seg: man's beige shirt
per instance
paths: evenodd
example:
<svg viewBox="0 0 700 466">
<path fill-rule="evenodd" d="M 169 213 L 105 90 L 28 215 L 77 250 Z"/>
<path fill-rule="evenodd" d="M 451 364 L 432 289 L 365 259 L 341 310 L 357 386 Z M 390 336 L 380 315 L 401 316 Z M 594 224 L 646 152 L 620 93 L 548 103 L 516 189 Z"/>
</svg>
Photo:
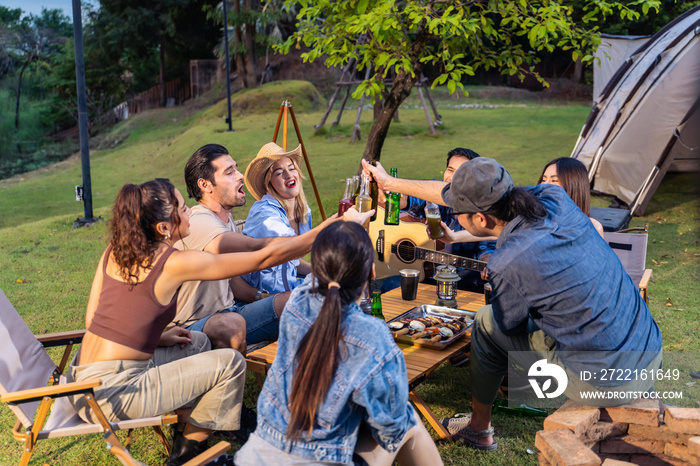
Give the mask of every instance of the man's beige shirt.
<svg viewBox="0 0 700 466">
<path fill-rule="evenodd" d="M 230 279 L 214 281 L 191 281 L 183 283 L 178 296 L 177 305 L 177 312 L 174 322 L 184 326 L 188 326 L 203 318 L 234 305 L 234 297 L 230 285 Z M 174 247 L 180 250 L 203 250 L 214 238 L 224 233 L 235 231 L 235 224 L 230 213 L 226 224 L 218 216 L 205 206 L 197 205 L 191 208 L 190 225 L 190 235 L 175 243 Z"/>
</svg>

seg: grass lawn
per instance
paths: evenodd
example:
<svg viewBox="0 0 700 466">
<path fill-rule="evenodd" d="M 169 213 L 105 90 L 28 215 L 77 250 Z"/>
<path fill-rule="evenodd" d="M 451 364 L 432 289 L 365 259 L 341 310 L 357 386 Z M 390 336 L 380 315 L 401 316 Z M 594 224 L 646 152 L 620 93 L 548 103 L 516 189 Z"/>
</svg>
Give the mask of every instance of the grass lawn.
<svg viewBox="0 0 700 466">
<path fill-rule="evenodd" d="M 103 149 L 90 152 L 95 215 L 109 220 L 111 205 L 119 188 L 126 182 L 139 183 L 155 177 L 168 177 L 184 192 L 183 168 L 187 159 L 199 146 L 213 142 L 226 145 L 243 171 L 262 145 L 271 140 L 281 100 L 287 97 L 294 106 L 325 212 L 334 213 L 344 188 L 344 178 L 356 173 L 365 144 L 349 144 L 357 108 L 346 108 L 341 124 L 332 128 L 333 112 L 321 133 L 315 134 L 312 126 L 319 122 L 326 104 L 310 85 L 300 82 L 271 83 L 261 89 L 234 95 L 234 132 L 226 132 L 225 100 L 199 110 L 193 107 L 149 111 L 121 123 L 100 138 Z M 75 157 L 64 163 L 0 182 L 0 287 L 36 334 L 82 328 L 91 280 L 108 236 L 105 221 L 88 228 L 72 229 L 73 220 L 83 216 L 83 205 L 74 201 L 74 186 L 81 183 L 80 159 Z M 545 162 L 557 157 L 569 155 L 591 105 L 532 100 L 494 101 L 481 97 L 455 100 L 438 91 L 435 98 L 443 123 L 436 136 L 430 135 L 417 96 L 412 96 L 400 112 L 400 121 L 393 123 L 380 160 L 385 167 L 398 167 L 400 177 L 441 179 L 447 150 L 459 146 L 472 148 L 484 156 L 494 157 L 507 167 L 518 185 L 534 184 Z M 654 281 L 649 286 L 650 308 L 661 329 L 666 351 L 699 355 L 700 293 L 698 288 L 700 248 L 699 203 L 695 174 L 671 174 L 665 178 L 643 217 L 632 219 L 632 227 L 650 223 L 647 267 L 654 269 Z M 500 447 L 493 453 L 476 452 L 458 444 L 437 443 L 446 464 L 536 464 L 536 456 L 526 451 L 534 448 L 534 437 L 543 420 L 496 414 L 493 421 Z M 437 370 L 417 390 L 439 417 L 467 411 L 470 394 L 468 368 L 445 365 Z M 107 451 L 100 435 L 76 439 L 40 441 L 31 464 L 119 464 Z M 17 463 L 22 447 L 9 435 L 15 418 L 4 404 L 0 409 L 0 465 Z M 138 431 L 131 453 L 146 464 L 163 464 L 165 455 L 151 431 Z M 245 404 L 254 406 L 259 389 L 249 374 Z M 321 217 L 308 178 L 305 187 L 316 225 Z M 362 136 L 369 134 L 372 110 L 362 113 Z M 253 200 L 249 195 L 248 204 L 235 212 L 236 218 L 244 218 Z M 296 144 L 296 137 L 290 136 L 289 148 Z M 601 199 L 593 204 L 606 205 Z"/>
</svg>

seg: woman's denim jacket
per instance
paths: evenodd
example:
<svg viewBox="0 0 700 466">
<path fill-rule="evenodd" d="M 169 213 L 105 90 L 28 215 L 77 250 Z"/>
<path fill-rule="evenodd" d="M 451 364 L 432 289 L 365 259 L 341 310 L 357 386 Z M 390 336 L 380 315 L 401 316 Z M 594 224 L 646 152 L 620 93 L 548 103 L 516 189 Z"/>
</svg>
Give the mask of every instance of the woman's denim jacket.
<svg viewBox="0 0 700 466">
<path fill-rule="evenodd" d="M 285 436 L 290 417 L 289 404 L 294 372 L 296 351 L 302 339 L 319 314 L 324 298 L 313 292 L 314 279 L 309 275 L 304 283 L 293 291 L 281 317 L 277 356 L 271 367 L 258 400 L 258 421 L 256 434 L 276 448 L 294 455 L 312 460 L 351 464 L 360 425 L 364 421 L 377 442 L 389 452 L 395 453 L 407 431 L 415 425 L 413 409 L 408 403 L 408 388 L 406 367 L 402 352 L 395 343 L 385 323 L 377 318 L 364 314 L 357 304 L 352 303 L 344 307 L 341 328 L 343 339 L 339 347 L 339 361 L 334 378 L 325 398 L 317 411 L 314 429 L 310 436 L 306 431 L 298 440 L 290 440 Z"/>
</svg>

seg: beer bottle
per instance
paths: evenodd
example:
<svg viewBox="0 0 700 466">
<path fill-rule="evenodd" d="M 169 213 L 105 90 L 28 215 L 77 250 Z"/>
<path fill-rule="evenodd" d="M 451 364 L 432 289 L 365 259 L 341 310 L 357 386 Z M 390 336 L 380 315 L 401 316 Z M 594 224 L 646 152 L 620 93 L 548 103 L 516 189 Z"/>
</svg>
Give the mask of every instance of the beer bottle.
<svg viewBox="0 0 700 466">
<path fill-rule="evenodd" d="M 371 313 L 372 316 L 385 320 L 382 310 L 381 297 L 381 291 L 374 291 L 373 294 Z"/>
<path fill-rule="evenodd" d="M 399 225 L 400 204 L 401 195 L 398 193 L 391 192 L 386 196 L 385 207 L 385 214 L 384 225 Z M 396 178 L 397 176 L 397 168 L 390 168 L 390 175 Z"/>
<path fill-rule="evenodd" d="M 501 413 L 512 414 L 521 417 L 536 417 L 540 416 L 545 417 L 548 415 L 548 411 L 530 407 L 522 403 L 519 407 L 513 408 L 508 406 L 508 401 L 501 399 L 495 399 L 492 409 L 492 413 Z"/>
<path fill-rule="evenodd" d="M 352 198 L 351 198 L 354 205 L 356 199 L 360 192 L 361 184 L 360 179 L 358 175 L 354 175 L 352 178 L 353 182 L 353 191 Z"/>
<path fill-rule="evenodd" d="M 347 178 L 345 190 L 343 198 L 339 201 L 338 216 L 342 216 L 348 209 L 354 205 L 352 198 L 353 194 L 353 178 Z"/>
<path fill-rule="evenodd" d="M 355 200 L 355 206 L 359 213 L 368 212 L 372 207 L 372 200 L 369 194 L 369 175 L 363 172 L 361 176 L 360 192 Z M 363 226 L 368 231 L 370 219 L 367 219 L 363 225 Z"/>
<path fill-rule="evenodd" d="M 378 197 L 378 184 L 371 174 L 370 177 L 369 194 L 371 199 L 372 205 L 371 203 L 371 208 L 375 210 L 374 214 L 370 219 L 370 221 L 375 221 L 377 217 Z M 376 160 L 372 160 L 370 163 L 374 166 L 376 166 Z"/>
</svg>

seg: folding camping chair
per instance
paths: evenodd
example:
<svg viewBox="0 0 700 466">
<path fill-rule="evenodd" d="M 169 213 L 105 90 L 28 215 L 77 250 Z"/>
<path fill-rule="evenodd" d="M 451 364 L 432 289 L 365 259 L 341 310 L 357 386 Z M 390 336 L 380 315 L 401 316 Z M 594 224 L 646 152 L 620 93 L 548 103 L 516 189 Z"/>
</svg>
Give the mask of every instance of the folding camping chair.
<svg viewBox="0 0 700 466">
<path fill-rule="evenodd" d="M 66 332 L 34 336 L 30 330 L 0 289 L 0 401 L 8 404 L 18 419 L 13 429 L 13 438 L 24 443 L 23 453 L 19 463 L 23 466 L 28 464 L 38 440 L 103 432 L 109 446 L 115 452 L 128 449 L 134 428 L 152 427 L 168 452 L 170 447 L 161 429 L 161 425 L 177 423 L 178 417 L 174 414 L 114 422 L 109 422 L 94 399 L 94 388 L 101 384 L 100 379 L 78 382 L 66 383 L 61 375 L 69 359 L 73 345 L 81 342 L 84 331 Z M 78 394 L 84 396 L 98 419 L 99 423 L 88 423 L 82 420 L 66 397 Z M 44 348 L 54 346 L 66 346 L 59 366 L 52 361 Z M 114 430 L 129 430 L 125 448 L 115 434 Z"/>
<path fill-rule="evenodd" d="M 218 458 L 229 450 L 231 444 L 225 441 L 220 441 L 218 443 L 189 461 L 183 464 L 183 466 L 202 466 Z M 115 445 L 113 445 L 108 442 L 107 447 L 119 460 L 123 466 L 145 466 L 144 464 L 135 460 L 125 448 Z"/>
<path fill-rule="evenodd" d="M 647 285 L 652 276 L 652 269 L 645 269 L 648 235 L 648 223 L 643 227 L 630 228 L 613 232 L 604 232 L 604 238 L 619 258 L 623 266 L 632 279 L 634 283 L 638 285 L 641 296 L 648 303 Z"/>
</svg>

